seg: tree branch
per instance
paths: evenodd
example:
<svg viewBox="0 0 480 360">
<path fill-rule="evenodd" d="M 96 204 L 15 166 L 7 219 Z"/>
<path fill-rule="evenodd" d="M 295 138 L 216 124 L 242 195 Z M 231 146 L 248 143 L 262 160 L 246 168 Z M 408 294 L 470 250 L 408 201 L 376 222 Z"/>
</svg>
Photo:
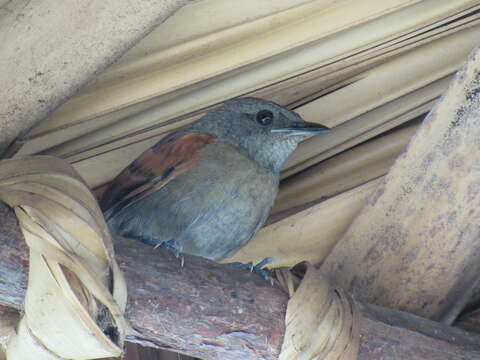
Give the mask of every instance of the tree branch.
<svg viewBox="0 0 480 360">
<path fill-rule="evenodd" d="M 285 293 L 254 274 L 199 258 L 186 256 L 184 268 L 177 259 L 162 249 L 154 250 L 150 247 L 132 240 L 117 238 L 116 243 L 116 257 L 125 275 L 129 291 L 129 299 L 126 316 L 135 331 L 126 340 L 211 360 L 222 359 L 234 360 L 247 359 L 277 359 L 283 339 L 285 310 L 288 299 Z M 411 360 L 430 359 L 480 359 L 480 337 L 463 331 L 409 314 L 373 306 L 358 304 L 361 316 L 360 326 L 361 338 L 359 360 L 377 360 L 407 358 Z M 21 309 L 27 283 L 28 252 L 14 214 L 8 207 L 0 205 L 0 304 Z"/>
<path fill-rule="evenodd" d="M 115 243 L 117 260 L 125 276 L 129 292 L 126 316 L 135 331 L 129 335 L 128 340 L 208 359 L 276 359 L 280 351 L 284 332 L 284 319 L 288 297 L 280 288 L 274 287 L 257 275 L 226 265 L 218 264 L 201 258 L 190 256 L 185 256 L 185 266 L 181 267 L 180 261 L 164 249 L 156 249 L 133 240 L 116 238 Z M 14 214 L 8 207 L 0 206 L 1 227 L 0 234 L 0 304 L 21 309 L 27 283 L 28 252 Z"/>
</svg>

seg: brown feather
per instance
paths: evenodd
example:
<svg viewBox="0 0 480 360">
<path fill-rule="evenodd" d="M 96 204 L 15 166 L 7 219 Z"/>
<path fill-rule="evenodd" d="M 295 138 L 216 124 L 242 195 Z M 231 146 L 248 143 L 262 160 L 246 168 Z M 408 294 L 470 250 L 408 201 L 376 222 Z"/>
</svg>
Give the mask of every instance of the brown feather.
<svg viewBox="0 0 480 360">
<path fill-rule="evenodd" d="M 215 136 L 201 133 L 191 133 L 172 137 L 165 141 L 160 141 L 154 146 L 143 153 L 117 176 L 112 182 L 104 194 L 100 203 L 103 211 L 106 211 L 114 206 L 118 206 L 122 208 L 148 195 L 164 186 L 170 181 L 180 174 L 186 171 L 199 160 L 198 154 L 199 150 L 217 139 Z"/>
</svg>

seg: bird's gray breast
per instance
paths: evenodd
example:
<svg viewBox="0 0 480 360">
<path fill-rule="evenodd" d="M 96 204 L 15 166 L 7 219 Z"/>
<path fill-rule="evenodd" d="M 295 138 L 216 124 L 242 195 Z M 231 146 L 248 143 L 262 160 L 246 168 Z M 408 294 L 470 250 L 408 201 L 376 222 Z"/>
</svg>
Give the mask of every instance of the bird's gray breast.
<svg viewBox="0 0 480 360">
<path fill-rule="evenodd" d="M 215 142 L 204 147 L 199 155 L 199 161 L 194 164 L 185 172 L 179 175 L 158 191 L 122 210 L 108 222 L 112 230 L 124 236 L 134 237 L 151 244 L 159 244 L 173 239 L 178 244 L 180 252 L 204 257 L 214 260 L 220 260 L 233 254 L 245 244 L 258 230 L 263 225 L 274 202 L 278 189 L 278 175 L 262 167 L 247 155 L 241 153 L 232 145 L 226 142 Z"/>
</svg>

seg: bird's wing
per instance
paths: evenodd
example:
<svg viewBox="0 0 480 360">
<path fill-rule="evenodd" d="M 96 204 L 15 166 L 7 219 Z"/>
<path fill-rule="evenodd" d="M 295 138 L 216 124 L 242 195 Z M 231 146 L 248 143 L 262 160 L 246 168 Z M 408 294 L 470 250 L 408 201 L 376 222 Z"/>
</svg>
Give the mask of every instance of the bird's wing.
<svg viewBox="0 0 480 360">
<path fill-rule="evenodd" d="M 216 140 L 216 137 L 212 135 L 199 133 L 190 133 L 186 134 L 180 134 L 171 136 L 161 141 L 143 153 L 117 176 L 112 182 L 102 197 L 100 204 L 103 211 L 108 211 L 108 217 L 112 216 L 117 212 L 141 199 L 164 186 L 170 181 L 180 174 L 186 171 L 199 160 L 198 154 L 201 149 Z"/>
</svg>

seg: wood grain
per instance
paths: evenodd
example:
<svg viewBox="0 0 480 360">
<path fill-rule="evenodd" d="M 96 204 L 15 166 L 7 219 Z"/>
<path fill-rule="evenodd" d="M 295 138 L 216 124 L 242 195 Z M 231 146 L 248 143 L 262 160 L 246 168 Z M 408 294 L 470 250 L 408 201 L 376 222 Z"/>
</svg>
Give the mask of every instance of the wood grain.
<svg viewBox="0 0 480 360">
<path fill-rule="evenodd" d="M 195 257 L 186 257 L 185 267 L 181 268 L 178 260 L 164 251 L 154 252 L 150 247 L 125 239 L 117 239 L 117 258 L 126 278 L 130 292 L 127 316 L 134 331 L 127 337 L 129 341 L 199 357 L 208 360 L 226 359 L 231 360 L 277 359 L 282 341 L 284 330 L 283 326 L 287 295 L 255 275 Z M 473 334 L 403 312 L 357 303 L 361 315 L 359 360 L 394 360 L 398 359 L 421 360 L 426 359 L 443 360 L 480 359 L 480 335 Z M 6 207 L 0 205 L 0 304 L 21 309 L 26 286 L 27 262 L 28 253 L 14 214 Z"/>
</svg>

